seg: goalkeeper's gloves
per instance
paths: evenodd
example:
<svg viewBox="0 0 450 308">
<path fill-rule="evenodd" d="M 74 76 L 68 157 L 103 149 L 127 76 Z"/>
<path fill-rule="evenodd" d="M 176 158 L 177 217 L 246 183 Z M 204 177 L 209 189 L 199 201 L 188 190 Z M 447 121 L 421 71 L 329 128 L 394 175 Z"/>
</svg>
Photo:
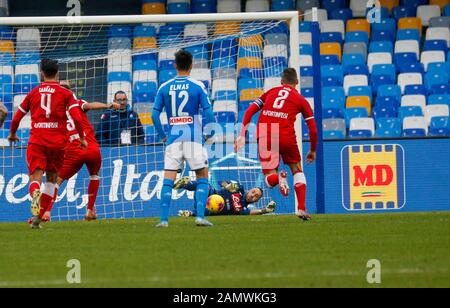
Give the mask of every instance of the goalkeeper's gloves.
<svg viewBox="0 0 450 308">
<path fill-rule="evenodd" d="M 231 193 L 236 193 L 239 189 L 239 184 L 236 182 L 230 181 L 232 182 L 227 182 L 223 181 L 220 186 Z"/>
<path fill-rule="evenodd" d="M 266 207 L 263 211 L 264 214 L 267 214 L 275 212 L 276 208 L 276 203 L 275 201 L 271 201 Z"/>
</svg>

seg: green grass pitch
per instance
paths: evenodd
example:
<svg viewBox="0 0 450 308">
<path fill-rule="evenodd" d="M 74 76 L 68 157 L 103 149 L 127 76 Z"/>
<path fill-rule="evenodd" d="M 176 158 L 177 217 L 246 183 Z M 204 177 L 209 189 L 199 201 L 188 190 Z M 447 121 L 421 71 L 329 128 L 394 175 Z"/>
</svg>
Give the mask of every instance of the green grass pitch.
<svg viewBox="0 0 450 308">
<path fill-rule="evenodd" d="M 208 229 L 194 227 L 194 220 L 183 218 L 172 219 L 170 229 L 154 229 L 157 219 L 113 220 L 90 223 L 81 222 L 49 223 L 41 230 L 30 230 L 26 224 L 0 224 L 0 287 L 73 287 L 66 282 L 67 260 L 76 259 L 81 262 L 81 284 L 76 287 L 197 287 L 201 288 L 246 287 L 450 287 L 450 212 L 433 213 L 354 215 L 331 215 L 315 216 L 313 221 L 305 223 L 292 216 L 238 217 L 219 217 L 211 219 L 216 226 Z M 367 263 L 371 259 L 378 259 L 381 263 L 381 285 L 368 285 L 366 278 L 368 272 Z"/>
</svg>

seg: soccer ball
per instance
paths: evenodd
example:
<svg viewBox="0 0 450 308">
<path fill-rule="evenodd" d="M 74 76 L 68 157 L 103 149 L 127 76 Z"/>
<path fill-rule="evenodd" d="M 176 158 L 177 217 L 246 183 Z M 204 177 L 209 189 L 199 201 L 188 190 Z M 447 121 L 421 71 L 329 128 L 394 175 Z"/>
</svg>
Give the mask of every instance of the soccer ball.
<svg viewBox="0 0 450 308">
<path fill-rule="evenodd" d="M 225 205 L 225 201 L 222 196 L 218 195 L 211 195 L 207 200 L 206 207 L 210 213 L 216 214 L 220 213 L 223 209 Z"/>
</svg>

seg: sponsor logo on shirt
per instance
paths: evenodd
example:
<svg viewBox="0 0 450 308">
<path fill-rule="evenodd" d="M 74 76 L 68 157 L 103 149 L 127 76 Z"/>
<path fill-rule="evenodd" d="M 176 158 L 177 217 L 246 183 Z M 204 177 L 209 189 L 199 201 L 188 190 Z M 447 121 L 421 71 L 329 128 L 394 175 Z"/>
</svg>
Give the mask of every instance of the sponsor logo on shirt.
<svg viewBox="0 0 450 308">
<path fill-rule="evenodd" d="M 241 212 L 243 208 L 243 206 L 241 204 L 241 198 L 240 194 L 236 193 L 238 194 L 233 194 L 232 197 L 233 207 L 236 212 Z"/>
<path fill-rule="evenodd" d="M 34 128 L 39 129 L 57 129 L 59 125 L 58 126 L 58 122 L 52 122 L 48 123 L 44 122 L 42 123 L 36 123 L 34 124 Z"/>
<path fill-rule="evenodd" d="M 171 118 L 170 119 L 170 125 L 181 125 L 192 124 L 193 122 L 193 117 L 173 117 Z"/>
<path fill-rule="evenodd" d="M 284 119 L 288 119 L 289 115 L 289 114 L 281 112 L 269 111 L 265 110 L 267 111 L 263 111 L 263 114 L 264 116 L 273 117 Z"/>
</svg>

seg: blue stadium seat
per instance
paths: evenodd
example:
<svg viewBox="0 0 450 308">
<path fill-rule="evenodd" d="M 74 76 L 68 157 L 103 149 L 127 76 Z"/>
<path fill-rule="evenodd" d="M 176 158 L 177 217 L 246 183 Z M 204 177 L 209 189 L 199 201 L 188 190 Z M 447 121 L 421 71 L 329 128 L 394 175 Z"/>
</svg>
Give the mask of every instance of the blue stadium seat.
<svg viewBox="0 0 450 308">
<path fill-rule="evenodd" d="M 449 50 L 448 48 L 447 41 L 445 40 L 426 40 L 424 43 L 423 51 L 442 51 L 446 54 L 447 54 Z"/>
<path fill-rule="evenodd" d="M 17 145 L 20 146 L 27 146 L 29 138 L 30 138 L 30 130 L 28 129 L 19 129 L 17 132 L 17 136 L 19 137 L 20 141 Z"/>
<path fill-rule="evenodd" d="M 133 55 L 133 62 L 142 61 L 154 61 L 156 62 L 158 58 L 158 54 L 156 53 L 147 53 L 143 54 L 139 54 Z"/>
<path fill-rule="evenodd" d="M 302 21 L 304 22 L 300 22 L 299 27 L 299 31 L 302 32 L 311 32 L 311 28 L 312 22 L 306 21 Z"/>
<path fill-rule="evenodd" d="M 448 85 L 449 79 L 449 75 L 447 72 L 443 71 L 441 72 L 435 72 L 427 73 L 425 77 L 425 85 L 427 88 L 430 94 L 433 86 Z"/>
<path fill-rule="evenodd" d="M 238 57 L 239 58 L 244 58 L 249 57 L 258 58 L 262 58 L 262 53 L 263 53 L 262 49 L 258 46 L 242 46 L 239 48 Z"/>
<path fill-rule="evenodd" d="M 368 66 L 364 64 L 365 65 L 349 65 L 344 67 L 344 75 L 366 75 L 369 79 L 369 75 L 370 75 Z"/>
<path fill-rule="evenodd" d="M 343 86 L 343 82 L 339 79 L 336 77 L 322 77 L 321 83 L 322 81 L 322 87 L 341 87 Z"/>
<path fill-rule="evenodd" d="M 450 16 L 450 5 L 446 5 L 448 6 L 445 6 L 444 11 L 444 16 L 448 16 L 446 17 Z"/>
<path fill-rule="evenodd" d="M 240 101 L 238 105 L 238 109 L 239 113 L 245 113 L 253 102 L 251 101 Z M 239 119 L 238 118 L 238 122 L 242 123 L 243 122 Z"/>
<path fill-rule="evenodd" d="M 229 58 L 225 57 L 223 58 L 216 58 L 212 60 L 211 68 L 214 70 L 220 68 L 231 68 L 235 69 L 237 64 L 237 63 L 234 57 Z M 244 69 L 241 70 L 241 76 L 243 73 Z"/>
<path fill-rule="evenodd" d="M 418 62 L 412 62 L 404 61 L 406 62 L 399 61 L 397 64 L 397 68 L 399 73 L 419 73 L 423 75 L 425 74 L 425 71 L 424 66 L 422 63 Z"/>
<path fill-rule="evenodd" d="M 212 59 L 223 58 L 236 57 L 238 52 L 238 47 L 235 39 L 224 39 L 226 40 L 217 41 L 212 44 Z"/>
<path fill-rule="evenodd" d="M 31 74 L 23 74 L 21 75 L 16 75 L 15 77 L 14 86 L 14 90 L 15 94 L 27 94 L 34 88 L 40 85 L 39 80 L 39 79 L 37 75 Z"/>
<path fill-rule="evenodd" d="M 218 112 L 220 113 L 215 113 L 215 116 L 218 123 L 236 123 L 236 114 L 233 112 Z"/>
<path fill-rule="evenodd" d="M 341 65 L 322 65 L 321 68 L 322 77 L 331 77 L 335 78 L 339 80 L 341 84 L 343 83 L 344 75 L 343 69 Z"/>
<path fill-rule="evenodd" d="M 307 77 L 313 77 L 314 75 L 314 68 L 312 67 L 301 67 L 300 70 L 300 76 Z M 278 76 L 269 76 L 272 77 L 280 77 Z M 284 69 L 283 67 L 282 71 Z M 281 74 L 280 75 L 281 77 Z"/>
<path fill-rule="evenodd" d="M 159 69 L 162 70 L 169 70 L 174 69 L 175 60 L 164 60 L 159 62 Z"/>
<path fill-rule="evenodd" d="M 450 94 L 450 85 L 448 84 L 443 84 L 439 85 L 433 85 L 431 88 L 429 93 L 432 94 Z"/>
<path fill-rule="evenodd" d="M 108 82 L 117 82 L 124 81 L 131 82 L 131 73 L 127 72 L 110 72 L 108 75 Z"/>
<path fill-rule="evenodd" d="M 343 57 L 342 64 L 344 68 L 344 72 L 346 69 L 346 67 L 353 66 L 362 65 L 360 66 L 366 65 L 366 60 L 364 56 L 360 54 L 344 54 Z"/>
<path fill-rule="evenodd" d="M 377 96 L 375 103 L 375 106 L 378 107 L 384 107 L 388 108 L 393 107 L 397 110 L 400 105 L 400 101 L 395 97 L 389 96 L 384 97 L 380 96 Z"/>
<path fill-rule="evenodd" d="M 133 61 L 133 70 L 136 71 L 156 71 L 158 70 L 158 66 L 156 61 L 155 60 L 147 61 L 143 60 Z"/>
<path fill-rule="evenodd" d="M 401 136 L 402 130 L 402 125 L 401 120 L 395 117 L 393 118 L 379 118 L 376 123 L 376 131 L 375 135 L 378 137 L 385 138 L 396 138 Z"/>
<path fill-rule="evenodd" d="M 372 75 L 370 80 L 370 84 L 372 88 L 373 94 L 375 97 L 378 93 L 378 91 L 381 86 L 387 85 L 391 85 L 395 83 L 395 76 L 393 79 L 391 75 Z"/>
<path fill-rule="evenodd" d="M 342 45 L 343 44 L 343 40 L 342 33 L 338 32 L 326 32 L 321 34 L 321 42 L 324 43 L 338 43 Z"/>
<path fill-rule="evenodd" d="M 340 64 L 339 57 L 336 55 L 321 55 L 321 65 L 338 65 Z"/>
<path fill-rule="evenodd" d="M 194 59 L 203 59 L 208 60 L 209 58 L 209 54 L 207 45 L 201 44 L 202 45 L 191 46 L 186 48 L 186 50 L 190 52 L 193 56 Z"/>
<path fill-rule="evenodd" d="M 0 101 L 3 102 L 12 102 L 13 100 L 13 80 L 11 75 L 0 75 Z M 7 109 L 10 110 L 12 109 Z"/>
<path fill-rule="evenodd" d="M 264 77 L 264 70 L 260 69 L 244 68 L 240 70 L 240 78 L 261 79 L 265 78 Z"/>
<path fill-rule="evenodd" d="M 372 137 L 372 132 L 368 130 L 350 130 L 349 133 L 349 138 L 354 139 L 367 139 Z"/>
<path fill-rule="evenodd" d="M 415 29 L 399 29 L 397 33 L 397 40 L 414 40 L 418 41 L 419 45 L 420 45 L 421 40 L 421 36 L 419 31 Z"/>
<path fill-rule="evenodd" d="M 392 19 L 386 18 L 388 19 L 383 19 L 382 18 L 381 23 L 373 23 L 372 26 L 372 41 L 383 41 L 382 37 L 383 38 L 388 38 L 387 41 L 394 41 L 396 37 L 397 23 L 394 19 Z M 385 34 L 380 34 L 382 33 L 387 33 Z"/>
<path fill-rule="evenodd" d="M 185 25 L 183 24 L 169 24 L 160 27 L 158 35 L 158 40 L 167 39 L 168 39 L 170 44 L 170 37 L 179 36 L 180 36 L 184 33 L 184 29 Z"/>
<path fill-rule="evenodd" d="M 428 97 L 428 105 L 445 104 L 449 105 L 450 108 L 450 94 L 433 94 Z"/>
<path fill-rule="evenodd" d="M 394 81 L 390 84 L 394 84 L 396 80 L 396 69 L 394 65 L 392 64 L 377 64 L 379 65 L 374 65 L 372 69 L 372 76 L 389 76 L 389 79 L 391 79 Z"/>
<path fill-rule="evenodd" d="M 368 112 L 366 108 L 346 108 L 345 111 L 345 118 L 347 130 L 350 126 L 350 123 L 352 119 L 357 118 L 367 118 L 368 116 Z"/>
<path fill-rule="evenodd" d="M 312 88 L 302 88 L 301 91 L 302 96 L 306 98 L 314 98 L 314 89 Z"/>
<path fill-rule="evenodd" d="M 408 63 L 417 63 L 419 59 L 416 53 L 395 53 L 394 58 L 394 62 L 396 66 L 398 71 L 399 71 L 400 66 L 402 66 Z"/>
<path fill-rule="evenodd" d="M 191 3 L 191 12 L 197 14 L 203 13 L 204 14 L 213 13 L 217 13 L 217 3 L 216 1 L 206 0 L 193 0 Z"/>
<path fill-rule="evenodd" d="M 271 11 L 291 11 L 295 9 L 294 3 L 293 1 L 285 0 L 272 0 L 271 3 Z"/>
<path fill-rule="evenodd" d="M 344 89 L 341 87 L 326 87 L 322 89 L 322 103 L 324 108 L 333 108 L 344 109 L 345 107 L 345 101 L 346 99 Z"/>
<path fill-rule="evenodd" d="M 130 26 L 122 25 L 114 25 L 110 27 L 108 31 L 108 38 L 122 37 L 126 37 L 131 38 L 133 35 L 132 29 Z"/>
<path fill-rule="evenodd" d="M 373 115 L 372 113 L 373 118 L 377 121 L 382 118 L 396 118 L 397 116 L 397 108 L 394 106 L 389 106 L 391 107 L 385 106 L 376 106 L 373 110 Z"/>
<path fill-rule="evenodd" d="M 138 82 L 134 85 L 133 98 L 134 102 L 137 103 L 151 103 L 155 101 L 155 99 L 157 91 L 157 84 L 154 82 Z"/>
<path fill-rule="evenodd" d="M 165 70 L 160 70 L 159 73 L 159 83 L 162 84 L 176 77 L 177 73 L 175 69 L 169 69 Z"/>
<path fill-rule="evenodd" d="M 323 108 L 323 119 L 328 119 L 339 118 L 344 119 L 345 117 L 344 113 L 344 109 L 338 108 Z"/>
<path fill-rule="evenodd" d="M 152 26 L 137 26 L 134 28 L 134 32 L 133 36 L 138 38 L 143 37 L 157 37 L 157 35 L 156 28 Z"/>
<path fill-rule="evenodd" d="M 267 78 L 270 77 L 281 77 L 281 76 L 283 72 L 288 66 L 287 59 L 283 57 L 271 57 L 269 58 L 265 58 L 263 62 L 264 68 L 264 74 Z"/>
<path fill-rule="evenodd" d="M 396 85 L 382 85 L 384 86 L 380 86 L 378 92 L 378 96 L 383 97 L 393 97 L 399 102 L 401 101 L 402 93 L 400 86 Z"/>
<path fill-rule="evenodd" d="M 404 129 L 402 133 L 402 137 L 411 137 L 413 138 L 426 137 L 426 131 L 423 129 Z"/>
<path fill-rule="evenodd" d="M 8 40 L 15 41 L 16 39 L 15 35 L 15 31 L 13 28 L 9 27 L 5 26 L 7 27 L 1 27 L 0 30 L 0 40 Z"/>
<path fill-rule="evenodd" d="M 426 96 L 428 92 L 424 85 L 407 85 L 405 88 L 405 95 L 422 95 Z"/>
<path fill-rule="evenodd" d="M 356 31 L 352 32 L 347 32 L 346 35 L 346 43 L 350 43 L 359 42 L 365 43 L 368 47 L 369 43 L 369 36 L 367 32 L 361 31 Z"/>
<path fill-rule="evenodd" d="M 332 130 L 334 131 L 324 131 L 323 134 L 323 138 L 326 140 L 338 140 L 345 139 L 345 136 L 342 131 L 337 131 Z"/>
<path fill-rule="evenodd" d="M 398 116 L 401 120 L 402 121 L 407 117 L 416 117 L 423 116 L 423 112 L 420 106 L 404 106 L 404 107 L 400 107 L 398 111 Z"/>
<path fill-rule="evenodd" d="M 329 16 L 331 16 L 333 12 L 337 10 L 344 9 L 346 6 L 346 0 L 322 0 L 322 7 L 326 9 Z"/>
<path fill-rule="evenodd" d="M 346 23 L 347 25 L 347 21 L 353 19 L 353 12 L 351 9 L 345 8 L 344 9 L 340 9 L 332 11 L 331 15 L 331 19 L 336 20 L 343 20 L 345 25 Z"/>
<path fill-rule="evenodd" d="M 399 19 L 404 18 L 408 18 L 415 17 L 416 15 L 416 9 L 415 9 L 411 7 L 399 6 L 401 7 L 394 7 L 392 11 L 392 15 L 394 19 L 398 21 Z"/>
<path fill-rule="evenodd" d="M 170 14 L 187 14 L 191 13 L 191 11 L 190 4 L 185 2 L 181 3 L 168 3 L 167 8 L 167 13 Z"/>
<path fill-rule="evenodd" d="M 388 41 L 372 41 L 369 47 L 369 53 L 390 53 L 392 56 L 394 52 L 394 47 L 392 42 Z"/>
<path fill-rule="evenodd" d="M 429 135 L 431 136 L 442 137 L 446 137 L 450 136 L 450 117 L 432 117 L 430 127 L 430 131 Z"/>
<path fill-rule="evenodd" d="M 370 98 L 372 102 L 372 88 L 369 86 L 355 86 L 349 88 L 348 97 L 361 96 L 366 96 Z"/>
<path fill-rule="evenodd" d="M 17 65 L 26 64 L 38 64 L 40 60 L 40 53 L 38 52 L 17 52 L 16 55 L 16 63 Z"/>
<path fill-rule="evenodd" d="M 386 41 L 393 42 L 395 41 L 395 37 L 393 37 L 391 32 L 385 31 L 377 31 L 372 34 L 372 42 Z"/>
<path fill-rule="evenodd" d="M 305 44 L 301 44 L 303 45 L 300 45 L 300 54 L 303 55 L 311 55 L 313 54 L 313 50 L 312 45 Z"/>
<path fill-rule="evenodd" d="M 411 8 L 416 9 L 417 9 L 417 7 L 421 5 L 425 5 L 428 4 L 428 0 L 401 0 L 400 2 L 402 6 Z"/>
<path fill-rule="evenodd" d="M 438 62 L 434 63 L 430 63 L 428 66 L 428 71 L 429 73 L 434 72 L 450 72 L 450 62 Z"/>
<path fill-rule="evenodd" d="M 245 78 L 241 78 L 238 83 L 238 92 L 239 96 L 242 90 L 251 89 L 261 89 L 264 87 L 262 79 Z"/>
<path fill-rule="evenodd" d="M 302 122 L 302 136 L 303 140 L 309 140 L 309 131 L 307 125 L 304 120 L 300 122 Z"/>
</svg>

